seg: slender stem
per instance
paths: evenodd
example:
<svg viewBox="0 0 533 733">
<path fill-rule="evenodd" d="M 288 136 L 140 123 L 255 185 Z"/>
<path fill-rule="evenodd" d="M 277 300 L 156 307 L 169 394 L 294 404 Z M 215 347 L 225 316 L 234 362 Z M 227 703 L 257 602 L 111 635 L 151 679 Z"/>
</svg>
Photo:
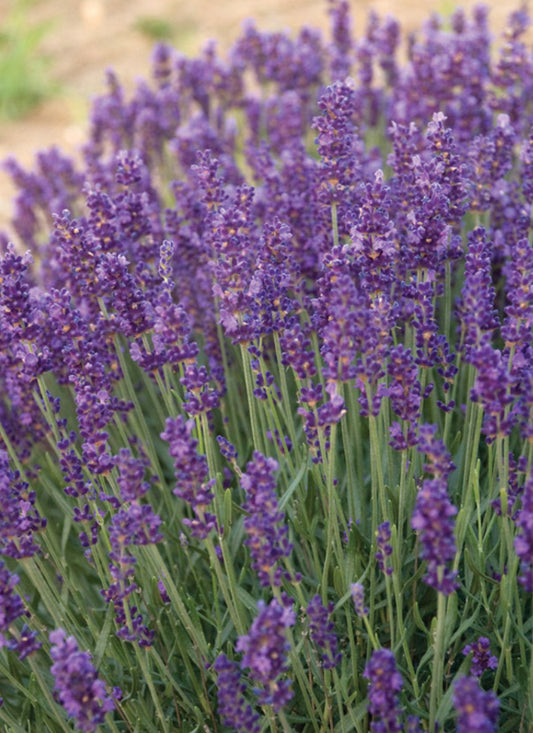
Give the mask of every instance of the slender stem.
<svg viewBox="0 0 533 733">
<path fill-rule="evenodd" d="M 436 626 L 434 634 L 432 676 L 430 695 L 429 720 L 429 730 L 434 732 L 438 706 L 442 697 L 442 692 L 444 661 L 445 637 L 445 626 L 447 602 L 447 598 L 442 592 L 438 592 L 437 609 Z"/>
</svg>

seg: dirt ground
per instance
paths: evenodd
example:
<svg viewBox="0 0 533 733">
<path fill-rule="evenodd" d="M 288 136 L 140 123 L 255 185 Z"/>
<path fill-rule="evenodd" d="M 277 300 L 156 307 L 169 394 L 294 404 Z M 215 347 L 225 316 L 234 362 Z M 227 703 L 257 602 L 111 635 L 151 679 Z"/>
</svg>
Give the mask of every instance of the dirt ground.
<svg viewBox="0 0 533 733">
<path fill-rule="evenodd" d="M 148 74 L 150 54 L 153 42 L 139 27 L 148 20 L 162 20 L 171 35 L 170 42 L 188 55 L 196 55 L 208 39 L 216 38 L 221 51 L 227 49 L 239 34 L 243 21 L 252 16 L 260 28 L 267 30 L 293 30 L 305 24 L 328 30 L 327 0 L 34 0 L 28 13 L 29 23 L 49 22 L 49 29 L 42 42 L 42 53 L 49 58 L 49 73 L 59 88 L 56 94 L 41 104 L 22 120 L 0 123 L 0 160 L 13 153 L 23 164 L 30 165 L 35 151 L 55 144 L 73 153 L 83 139 L 90 99 L 104 90 L 103 80 L 106 67 L 113 67 L 126 86 L 131 88 L 136 78 Z M 449 14 L 455 5 L 447 0 L 351 0 L 355 33 L 363 27 L 368 9 L 372 7 L 381 15 L 390 14 L 397 18 L 405 31 L 415 30 L 431 12 Z M 502 31 L 506 15 L 519 4 L 489 0 L 490 18 L 495 37 Z M 12 191 L 8 177 L 0 170 L 0 227 L 6 226 L 10 216 Z M 0 30 L 7 15 L 14 0 L 0 0 Z M 467 11 L 479 3 L 471 0 L 464 0 L 459 4 Z"/>
</svg>

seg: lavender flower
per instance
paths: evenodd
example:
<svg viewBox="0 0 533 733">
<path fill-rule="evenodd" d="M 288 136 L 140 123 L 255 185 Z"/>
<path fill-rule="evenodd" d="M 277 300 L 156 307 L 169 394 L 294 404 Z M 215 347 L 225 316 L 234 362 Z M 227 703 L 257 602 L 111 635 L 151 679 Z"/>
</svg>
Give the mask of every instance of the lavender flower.
<svg viewBox="0 0 533 733">
<path fill-rule="evenodd" d="M 326 609 L 322 604 L 320 595 L 316 594 L 310 601 L 307 608 L 307 614 L 309 618 L 309 631 L 311 639 L 322 652 L 322 665 L 324 669 L 334 668 L 340 661 L 341 657 L 341 653 L 337 651 L 337 638 L 334 629 L 334 625 L 330 618 L 335 605 L 331 602 Z"/>
<path fill-rule="evenodd" d="M 349 75 L 350 69 L 353 59 L 354 41 L 352 35 L 350 11 L 349 3 L 345 0 L 329 0 L 329 13 L 331 20 L 331 26 L 332 42 L 330 46 L 330 73 L 333 81 L 342 81 Z"/>
<path fill-rule="evenodd" d="M 275 490 L 276 483 L 273 474 L 278 468 L 277 462 L 271 458 L 266 458 L 256 450 L 253 455 L 253 461 L 249 462 L 241 478 L 241 484 L 246 493 L 246 499 L 243 508 L 249 514 L 244 521 L 244 528 L 248 536 L 244 543 L 249 547 L 252 560 L 252 567 L 257 571 L 262 587 L 281 584 L 282 571 L 278 564 L 280 558 L 289 556 L 293 545 L 289 542 L 287 526 L 283 524 L 284 514 L 279 511 L 277 497 Z"/>
<path fill-rule="evenodd" d="M 483 227 L 478 227 L 468 234 L 468 253 L 466 257 L 465 271 L 461 299 L 457 305 L 457 311 L 461 327 L 461 347 L 464 351 L 467 362 L 477 364 L 480 347 L 490 342 L 492 333 L 498 324 L 496 312 L 494 307 L 495 291 L 492 281 L 491 254 L 492 243 L 487 241 L 486 232 Z"/>
<path fill-rule="evenodd" d="M 363 585 L 358 583 L 351 584 L 351 594 L 355 609 L 356 613 L 360 617 L 364 617 L 368 615 L 369 611 L 368 607 L 364 605 L 365 598 L 364 597 L 364 589 Z"/>
<path fill-rule="evenodd" d="M 39 552 L 40 548 L 35 541 L 34 535 L 46 528 L 46 519 L 40 516 L 39 511 L 35 508 L 36 496 L 35 491 L 30 491 L 28 482 L 22 481 L 19 472 L 11 470 L 7 453 L 0 449 L 0 552 L 6 556 L 16 558 L 30 557 Z"/>
<path fill-rule="evenodd" d="M 419 532 L 421 544 L 421 555 L 428 563 L 425 579 L 427 584 L 446 595 L 451 594 L 457 587 L 456 578 L 457 572 L 450 569 L 448 565 L 454 558 L 456 550 L 452 517 L 457 513 L 457 509 L 450 503 L 447 492 L 446 485 L 441 479 L 425 479 L 417 497 L 415 509 L 411 522 L 412 528 Z"/>
<path fill-rule="evenodd" d="M 506 412 L 513 401 L 513 397 L 511 393 L 511 377 L 508 366 L 508 357 L 501 351 L 487 344 L 478 350 L 476 361 L 477 371 L 476 380 L 469 396 L 473 402 L 479 402 L 484 411 L 483 431 L 489 444 L 499 436 L 503 437 L 509 435 L 517 418 L 512 411 Z"/>
<path fill-rule="evenodd" d="M 406 433 L 404 441 L 406 447 L 414 445 L 416 441 L 416 436 L 414 428 L 419 421 L 421 409 L 421 386 L 418 377 L 418 370 L 413 358 L 412 352 L 401 345 L 391 348 L 389 356 L 388 372 L 391 378 L 386 393 L 390 400 L 392 408 L 404 422 Z"/>
<path fill-rule="evenodd" d="M 418 531 L 421 543 L 421 555 L 428 563 L 425 581 L 437 590 L 447 595 L 451 594 L 457 586 L 455 578 L 457 573 L 449 568 L 448 564 L 454 559 L 456 549 L 454 535 L 454 524 L 452 518 L 458 511 L 450 502 L 447 491 L 447 478 L 453 468 L 449 455 L 442 441 L 435 438 L 435 426 L 425 425 L 420 428 L 420 433 L 418 450 L 424 453 L 429 461 L 423 468 L 434 475 L 434 479 L 425 479 L 418 493 L 414 512 L 411 521 L 412 528 Z"/>
<path fill-rule="evenodd" d="M 217 675 L 217 691 L 220 714 L 224 724 L 238 733 L 260 733 L 259 715 L 254 713 L 244 697 L 245 687 L 236 664 L 228 659 L 225 654 L 220 654 L 213 665 Z"/>
<path fill-rule="evenodd" d="M 484 637 L 480 637 L 474 644 L 469 644 L 465 646 L 462 653 L 466 656 L 472 652 L 472 661 L 470 669 L 470 673 L 475 677 L 480 678 L 486 669 L 495 669 L 498 665 L 498 660 L 496 656 L 490 654 L 490 643 L 488 638 Z"/>
<path fill-rule="evenodd" d="M 113 700 L 107 695 L 105 683 L 98 677 L 89 653 L 79 651 L 76 639 L 72 636 L 67 637 L 66 632 L 62 629 L 58 629 L 50 633 L 50 640 L 53 645 L 50 652 L 53 662 L 51 671 L 55 678 L 55 687 L 60 701 L 70 717 L 74 718 L 76 723 L 81 730 L 87 733 L 91 733 L 96 730 L 98 726 L 104 723 L 106 713 L 112 711 L 115 707 Z"/>
<path fill-rule="evenodd" d="M 205 538 L 209 532 L 216 524 L 216 518 L 210 513 L 205 511 L 205 507 L 210 503 L 213 497 L 212 489 L 213 481 L 208 480 L 208 468 L 206 456 L 197 454 L 196 447 L 198 442 L 191 434 L 195 423 L 193 419 L 186 420 L 181 414 L 176 418 L 167 418 L 165 430 L 160 437 L 169 443 L 169 453 L 174 459 L 176 486 L 173 493 L 191 505 L 196 515 L 196 519 L 191 520 L 185 519 L 183 523 L 191 526 L 195 537 Z"/>
<path fill-rule="evenodd" d="M 393 549 L 390 543 L 391 535 L 390 522 L 386 521 L 378 526 L 376 533 L 376 540 L 377 548 L 376 557 L 380 570 L 388 575 L 392 574 L 393 570 L 392 566 L 388 564 L 388 560 L 392 554 Z"/>
<path fill-rule="evenodd" d="M 345 189 L 356 183 L 360 175 L 363 147 L 354 126 L 356 111 L 354 85 L 346 81 L 336 81 L 325 90 L 317 102 L 322 114 L 313 120 L 313 126 L 318 132 L 317 145 L 322 161 L 320 180 L 320 198 L 327 205 L 340 202 L 345 198 Z"/>
<path fill-rule="evenodd" d="M 393 733 L 401 731 L 402 727 L 399 721 L 401 710 L 399 706 L 398 695 L 403 686 L 402 678 L 396 667 L 394 655 L 389 649 L 379 649 L 373 652 L 370 660 L 365 667 L 364 675 L 369 681 L 368 697 L 369 701 L 369 711 L 372 716 L 370 730 L 376 733 Z"/>
<path fill-rule="evenodd" d="M 290 679 L 284 679 L 288 670 L 287 655 L 290 647 L 285 631 L 295 623 L 295 614 L 288 600 L 284 597 L 281 602 L 274 598 L 267 607 L 263 600 L 258 603 L 259 612 L 247 635 L 239 637 L 236 650 L 245 652 L 240 666 L 249 668 L 251 678 L 262 686 L 255 690 L 260 704 L 269 704 L 276 711 L 285 705 L 293 696 Z"/>
<path fill-rule="evenodd" d="M 520 568 L 522 573 L 518 579 L 528 592 L 533 592 L 533 478 L 529 478 L 526 482 L 523 488 L 522 499 L 522 505 L 516 520 L 516 525 L 521 531 L 514 540 L 515 551 L 521 562 Z"/>
<path fill-rule="evenodd" d="M 533 248 L 527 239 L 522 239 L 511 245 L 510 260 L 507 275 L 507 294 L 508 304 L 505 309 L 505 317 L 501 330 L 501 334 L 507 346 L 530 343 L 531 331 L 533 323 Z"/>
<path fill-rule="evenodd" d="M 20 595 L 16 593 L 14 589 L 19 581 L 19 577 L 15 574 L 10 573 L 4 562 L 0 560 L 0 648 L 9 643 L 3 632 L 8 632 L 11 625 L 17 618 L 25 614 L 25 609 Z"/>
<path fill-rule="evenodd" d="M 21 661 L 42 647 L 42 642 L 38 640 L 38 631 L 34 630 L 32 631 L 25 623 L 20 633 L 14 641 L 9 644 L 10 648 L 15 649 L 18 657 Z"/>
<path fill-rule="evenodd" d="M 499 701 L 492 691 L 482 691 L 476 678 L 470 677 L 463 677 L 455 682 L 454 687 L 453 701 L 457 714 L 457 733 L 491 733 L 497 730 L 499 707 Z"/>
</svg>

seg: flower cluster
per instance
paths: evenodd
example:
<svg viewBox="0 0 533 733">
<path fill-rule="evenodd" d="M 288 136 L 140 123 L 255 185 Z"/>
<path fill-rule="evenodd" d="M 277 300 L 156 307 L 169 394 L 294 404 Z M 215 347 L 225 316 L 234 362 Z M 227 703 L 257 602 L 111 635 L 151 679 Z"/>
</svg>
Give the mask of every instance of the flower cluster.
<svg viewBox="0 0 533 733">
<path fill-rule="evenodd" d="M 399 720 L 401 711 L 399 705 L 398 696 L 403 686 L 403 680 L 396 668 L 394 655 L 389 649 L 378 649 L 372 655 L 364 670 L 364 675 L 369 681 L 368 697 L 369 701 L 369 710 L 372 716 L 371 730 L 376 733 L 392 733 L 401 731 L 402 727 Z"/>
<path fill-rule="evenodd" d="M 30 490 L 28 482 L 22 480 L 19 472 L 11 470 L 7 453 L 0 449 L 0 553 L 8 557 L 17 558 L 30 557 L 39 552 L 39 547 L 35 541 L 35 535 L 46 528 L 46 518 L 42 517 L 35 505 L 36 501 L 36 495 L 35 491 Z"/>
<path fill-rule="evenodd" d="M 485 692 L 481 689 L 477 680 L 473 677 L 465 677 L 456 681 L 454 688 L 453 700 L 457 715 L 457 733 L 467 733 L 474 731 L 481 733 L 491 733 L 497 730 L 499 707 L 499 702 L 492 691 Z"/>
<path fill-rule="evenodd" d="M 281 584 L 282 570 L 278 564 L 280 559 L 290 555 L 292 546 L 288 538 L 288 527 L 283 523 L 284 517 L 278 506 L 274 473 L 279 466 L 273 458 L 267 458 L 255 450 L 252 461 L 247 464 L 246 472 L 241 475 L 241 485 L 247 494 L 243 508 L 247 514 L 244 521 L 244 528 L 248 536 L 245 542 L 249 548 L 253 567 L 257 571 L 261 586 L 276 585 Z"/>
<path fill-rule="evenodd" d="M 19 577 L 15 574 L 11 574 L 2 561 L 0 561 L 0 647 L 6 646 L 9 643 L 4 633 L 8 632 L 13 621 L 25 613 L 24 605 L 20 595 L 16 593 L 14 589 L 19 581 Z"/>
<path fill-rule="evenodd" d="M 287 598 L 283 598 L 281 602 L 274 598 L 267 606 L 262 600 L 258 604 L 258 613 L 247 635 L 239 637 L 236 647 L 237 651 L 244 652 L 241 664 L 242 668 L 249 668 L 251 678 L 261 686 L 255 689 L 260 704 L 272 705 L 274 710 L 280 710 L 293 696 L 291 680 L 285 677 L 288 670 L 287 654 L 290 647 L 285 631 L 295 623 L 295 614 Z"/>
<path fill-rule="evenodd" d="M 517 536 L 514 541 L 516 553 L 521 561 L 521 575 L 519 579 L 523 585 L 529 592 L 533 591 L 533 482 L 531 477 L 526 483 L 523 489 L 522 498 L 522 505 L 517 518 L 516 523 L 521 531 Z"/>
<path fill-rule="evenodd" d="M 244 694 L 246 687 L 242 681 L 237 664 L 230 661 L 225 654 L 220 654 L 215 661 L 214 668 L 217 675 L 217 691 L 220 714 L 224 723 L 238 733 L 259 733 L 260 729 L 258 722 L 258 716 L 245 701 Z"/>
<path fill-rule="evenodd" d="M 80 651 L 76 639 L 72 636 L 67 636 L 63 629 L 57 629 L 50 633 L 50 641 L 52 645 L 50 652 L 53 663 L 51 667 L 51 672 L 55 679 L 55 689 L 61 703 L 67 712 L 75 721 L 80 730 L 89 733 L 96 731 L 99 725 L 104 723 L 106 714 L 115 708 L 115 704 L 113 700 L 107 693 L 105 682 L 100 679 L 91 661 L 90 653 Z"/>
<path fill-rule="evenodd" d="M 334 604 L 330 603 L 327 609 L 322 603 L 319 595 L 315 595 L 311 600 L 307 608 L 307 614 L 309 618 L 309 632 L 311 640 L 315 643 L 322 653 L 322 665 L 324 669 L 334 668 L 340 661 L 341 657 L 341 653 L 337 651 L 337 637 L 334 629 L 334 625 L 330 618 L 334 608 Z"/>
<path fill-rule="evenodd" d="M 470 669 L 471 675 L 478 678 L 482 676 L 483 672 L 488 669 L 495 669 L 498 665 L 498 660 L 496 656 L 490 654 L 490 642 L 488 638 L 484 637 L 479 637 L 475 643 L 466 645 L 463 650 L 464 655 L 472 654 L 472 663 Z"/>
<path fill-rule="evenodd" d="M 206 537 L 212 528 L 216 526 L 216 517 L 204 509 L 211 503 L 213 496 L 212 489 L 213 481 L 208 479 L 208 469 L 206 457 L 197 453 L 196 447 L 198 442 L 192 435 L 194 420 L 186 420 L 182 414 L 175 418 L 167 418 L 165 431 L 161 434 L 161 438 L 169 443 L 169 453 L 174 459 L 176 486 L 173 493 L 189 504 L 194 509 L 195 519 L 184 519 L 183 523 L 189 526 L 193 535 L 201 538 Z"/>
<path fill-rule="evenodd" d="M 451 594 L 457 586 L 456 579 L 457 572 L 450 569 L 449 564 L 455 557 L 456 546 L 454 536 L 453 517 L 457 514 L 457 510 L 450 502 L 447 490 L 447 478 L 454 467 L 442 441 L 435 438 L 435 427 L 430 425 L 421 427 L 418 450 L 425 453 L 430 462 L 424 467 L 435 476 L 430 479 L 425 479 L 417 496 L 415 509 L 411 521 L 411 526 L 419 533 L 422 549 L 422 556 L 428 564 L 425 580 L 427 584 L 446 595 Z"/>
</svg>

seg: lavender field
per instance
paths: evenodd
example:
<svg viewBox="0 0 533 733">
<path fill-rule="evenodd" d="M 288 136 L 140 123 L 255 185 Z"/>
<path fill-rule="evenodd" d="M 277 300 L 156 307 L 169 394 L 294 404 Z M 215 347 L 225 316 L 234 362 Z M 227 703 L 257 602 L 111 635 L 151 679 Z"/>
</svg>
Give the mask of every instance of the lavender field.
<svg viewBox="0 0 533 733">
<path fill-rule="evenodd" d="M 415 34 L 404 34 L 398 21 L 370 12 L 366 27 L 354 33 L 347 0 L 329 0 L 329 35 L 305 26 L 296 34 L 266 31 L 250 20 L 227 55 L 210 43 L 196 59 L 159 43 L 145 78 L 130 95 L 110 70 L 106 90 L 93 104 L 81 162 L 54 147 L 40 152 L 29 170 L 10 157 L 4 164 L 16 187 L 12 235 L 0 234 L 0 722 L 5 733 L 110 732 L 383 733 L 533 731 L 533 57 L 526 9 L 513 11 L 502 34 L 494 36 L 485 7 L 426 19 Z"/>
</svg>

